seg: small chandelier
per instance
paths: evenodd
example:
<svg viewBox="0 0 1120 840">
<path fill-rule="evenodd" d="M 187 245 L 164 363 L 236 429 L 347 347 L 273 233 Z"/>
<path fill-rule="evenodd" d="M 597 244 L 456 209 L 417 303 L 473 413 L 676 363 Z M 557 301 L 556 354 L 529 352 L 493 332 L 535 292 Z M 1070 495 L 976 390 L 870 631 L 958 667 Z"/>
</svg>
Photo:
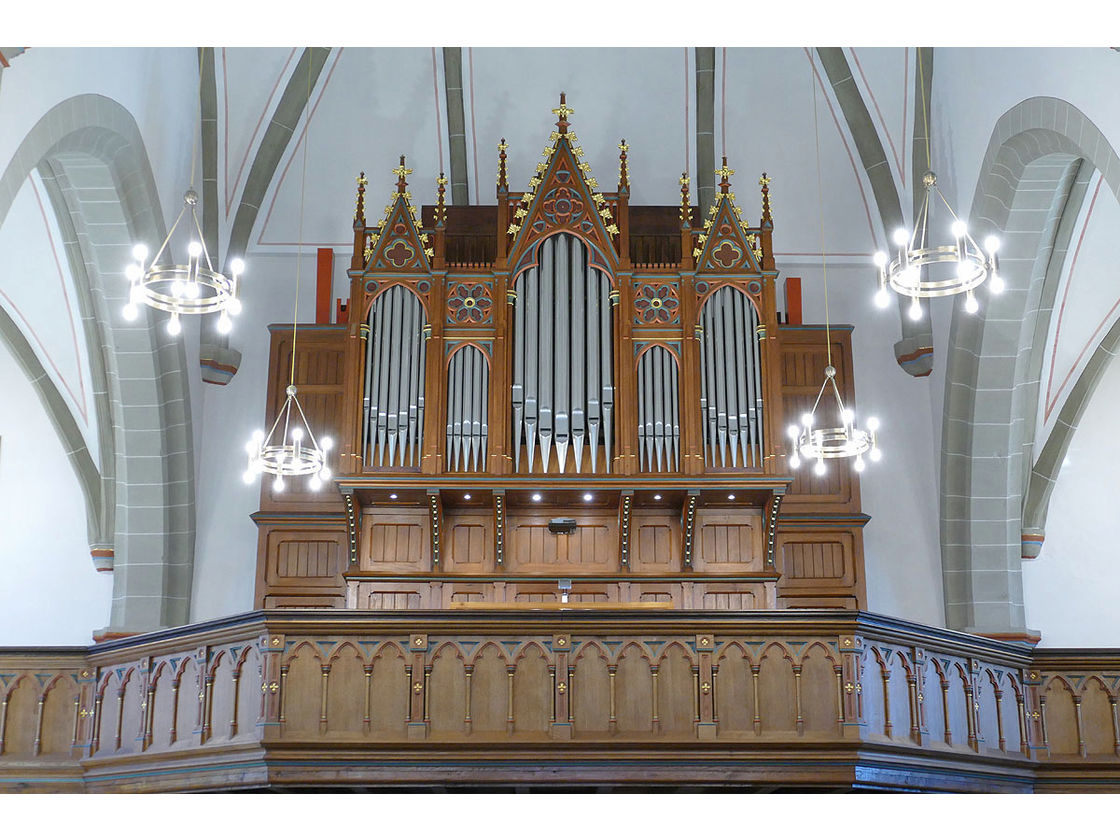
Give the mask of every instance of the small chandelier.
<svg viewBox="0 0 1120 840">
<path fill-rule="evenodd" d="M 138 317 L 140 303 L 172 314 L 166 326 L 169 335 L 176 336 L 181 332 L 180 316 L 221 312 L 217 326 L 220 333 L 227 334 L 232 328 L 231 316 L 240 313 L 242 306 L 237 294 L 239 278 L 245 267 L 241 259 L 231 260 L 229 277 L 214 270 L 197 217 L 198 194 L 191 188 L 185 193 L 183 207 L 159 249 L 149 263 L 147 247 L 143 244 L 134 245 L 132 254 L 136 262 L 126 266 L 125 274 L 130 283 L 129 301 L 123 308 L 124 319 L 132 321 Z M 198 239 L 192 237 L 187 248 L 188 258 L 187 265 L 161 264 L 161 260 L 176 229 L 188 212 Z"/>
<path fill-rule="evenodd" d="M 911 298 L 910 317 L 916 321 L 922 315 L 920 299 L 966 294 L 964 309 L 970 314 L 978 311 L 979 305 L 972 290 L 988 280 L 990 292 L 998 294 L 1004 289 L 1004 283 L 998 272 L 997 251 L 1000 243 L 996 236 L 987 236 L 982 250 L 968 232 L 966 223 L 958 218 L 938 188 L 936 175 L 931 171 L 922 176 L 926 194 L 916 219 L 913 234 L 901 227 L 895 231 L 892 238 L 899 249 L 897 257 L 890 261 L 884 252 L 875 253 L 874 260 L 879 269 L 879 288 L 874 300 L 879 307 L 886 307 L 890 302 L 887 285 L 897 293 Z M 954 244 L 930 245 L 928 238 L 930 196 L 935 192 L 954 219 L 951 228 Z"/>
<path fill-rule="evenodd" d="M 787 462 L 792 469 L 797 469 L 803 460 L 817 460 L 813 471 L 817 476 L 825 474 L 825 460 L 844 458 L 855 458 L 854 467 L 857 472 L 862 472 L 866 466 L 862 455 L 867 454 L 871 461 L 878 462 L 881 458 L 881 451 L 878 447 L 875 433 L 879 427 L 879 421 L 873 417 L 868 418 L 865 429 L 856 428 L 854 412 L 845 407 L 835 381 L 836 369 L 830 363 L 825 369 L 825 379 L 811 410 L 801 416 L 801 426 L 789 425 L 788 434 L 794 446 L 794 452 Z M 826 389 L 830 389 L 836 403 L 839 425 L 831 427 L 815 427 L 815 415 Z"/>
<path fill-rule="evenodd" d="M 286 401 L 267 435 L 258 429 L 246 445 L 249 461 L 243 477 L 246 483 L 251 483 L 259 474 L 268 473 L 275 476 L 272 486 L 275 493 L 285 490 L 284 477 L 311 475 L 309 489 L 316 492 L 332 474 L 326 464 L 327 453 L 333 446 L 332 438 L 325 436 L 317 442 L 298 401 L 296 385 L 286 387 Z"/>
</svg>

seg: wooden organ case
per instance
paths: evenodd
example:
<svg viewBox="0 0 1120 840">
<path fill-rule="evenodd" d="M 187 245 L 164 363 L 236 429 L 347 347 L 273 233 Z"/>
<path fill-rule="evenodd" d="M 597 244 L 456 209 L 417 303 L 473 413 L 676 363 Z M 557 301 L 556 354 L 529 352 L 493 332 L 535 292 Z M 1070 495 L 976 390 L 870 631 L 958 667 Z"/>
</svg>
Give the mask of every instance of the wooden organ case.
<svg viewBox="0 0 1120 840">
<path fill-rule="evenodd" d="M 496 206 L 447 206 L 441 173 L 435 205 L 414 209 L 403 155 L 392 200 L 377 224 L 366 224 L 364 172 L 359 179 L 346 323 L 301 326 L 295 361 L 296 384 L 312 428 L 339 441 L 333 491 L 262 487 L 256 606 L 261 607 L 332 607 L 368 610 L 555 609 L 740 611 L 806 607 L 864 608 L 865 592 L 858 482 L 844 464 L 821 476 L 789 474 L 782 429 L 811 405 L 825 361 L 824 328 L 779 323 L 768 180 L 762 177 L 762 217 L 757 228 L 743 223 L 725 158 L 715 202 L 701 221 L 682 176 L 679 206 L 631 206 L 626 142 L 622 141 L 617 192 L 602 192 L 566 119 L 572 112 L 562 98 L 555 130 L 526 192 L 509 190 L 504 140 L 500 146 Z M 292 361 L 290 324 L 273 326 L 267 412 L 275 418 Z M 834 327 L 832 357 L 846 398 L 852 398 L 850 333 Z"/>
</svg>

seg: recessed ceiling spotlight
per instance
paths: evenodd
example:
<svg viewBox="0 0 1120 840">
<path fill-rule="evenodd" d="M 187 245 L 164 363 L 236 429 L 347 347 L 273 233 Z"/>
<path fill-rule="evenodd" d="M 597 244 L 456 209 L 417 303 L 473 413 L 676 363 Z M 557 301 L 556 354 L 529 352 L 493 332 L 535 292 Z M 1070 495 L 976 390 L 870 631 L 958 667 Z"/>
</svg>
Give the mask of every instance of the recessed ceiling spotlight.
<svg viewBox="0 0 1120 840">
<path fill-rule="evenodd" d="M 467 501 L 471 500 L 471 494 L 467 493 L 469 494 L 464 494 L 463 499 Z"/>
<path fill-rule="evenodd" d="M 662 498 L 661 494 L 656 494 L 653 496 L 654 500 L 661 500 Z"/>
<path fill-rule="evenodd" d="M 399 496 L 395 493 L 391 493 L 388 497 L 392 500 L 396 500 Z"/>
<path fill-rule="evenodd" d="M 540 493 L 534 493 L 531 497 L 533 501 L 537 502 L 541 501 L 542 497 Z"/>
<path fill-rule="evenodd" d="M 727 496 L 728 500 L 733 500 L 736 498 L 734 494 L 730 494 Z"/>
<path fill-rule="evenodd" d="M 583 495 L 583 500 L 589 502 L 593 500 L 593 495 L 590 493 L 586 493 L 584 494 Z"/>
</svg>

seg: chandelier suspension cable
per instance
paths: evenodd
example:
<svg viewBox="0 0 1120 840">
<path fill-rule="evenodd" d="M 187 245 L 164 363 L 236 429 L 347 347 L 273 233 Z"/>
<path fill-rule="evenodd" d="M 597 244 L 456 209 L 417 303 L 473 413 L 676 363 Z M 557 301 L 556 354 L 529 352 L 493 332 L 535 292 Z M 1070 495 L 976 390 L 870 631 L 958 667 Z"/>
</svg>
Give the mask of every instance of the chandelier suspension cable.
<svg viewBox="0 0 1120 840">
<path fill-rule="evenodd" d="M 285 490 L 284 477 L 310 475 L 309 489 L 316 492 L 332 474 L 326 463 L 326 454 L 333 444 L 330 437 L 324 436 L 318 441 L 298 401 L 295 379 L 299 300 L 301 286 L 302 256 L 305 210 L 307 164 L 309 155 L 311 113 L 309 108 L 312 83 L 312 50 L 307 48 L 308 72 L 304 111 L 305 117 L 297 242 L 296 278 L 292 328 L 291 363 L 289 370 L 289 383 L 285 390 L 286 399 L 268 433 L 257 431 L 246 446 L 249 457 L 249 465 L 244 475 L 245 482 L 251 482 L 259 473 L 266 472 L 276 476 L 272 486 L 275 493 Z M 282 419 L 283 427 L 278 439 L 273 439 Z M 309 442 L 304 443 L 305 434 Z"/>
<path fill-rule="evenodd" d="M 856 427 L 854 411 L 845 407 L 835 380 L 836 370 L 832 363 L 830 314 L 827 275 L 827 251 L 825 242 L 823 180 L 820 151 L 817 87 L 818 82 L 815 61 L 809 52 L 818 190 L 818 209 L 825 313 L 826 359 L 825 378 L 811 409 L 802 416 L 800 425 L 791 425 L 788 430 L 793 449 L 788 461 L 790 468 L 797 469 L 803 460 L 816 459 L 814 473 L 819 476 L 825 474 L 825 459 L 854 458 L 854 467 L 857 472 L 864 469 L 863 453 L 870 453 L 871 460 L 879 460 L 880 455 L 875 436 L 879 421 L 869 417 L 864 430 Z M 826 391 L 830 389 L 836 405 L 838 425 L 815 428 L 815 414 Z"/>
</svg>

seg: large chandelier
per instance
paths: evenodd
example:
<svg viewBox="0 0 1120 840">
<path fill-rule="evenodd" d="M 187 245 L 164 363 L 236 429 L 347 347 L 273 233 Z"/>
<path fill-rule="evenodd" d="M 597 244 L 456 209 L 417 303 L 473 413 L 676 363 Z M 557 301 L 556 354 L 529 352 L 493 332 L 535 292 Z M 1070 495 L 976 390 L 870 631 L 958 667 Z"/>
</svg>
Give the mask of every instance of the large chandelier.
<svg viewBox="0 0 1120 840">
<path fill-rule="evenodd" d="M 825 380 L 810 411 L 801 416 L 801 425 L 790 425 L 787 431 L 795 450 L 787 462 L 792 469 L 797 469 L 803 460 L 815 460 L 814 474 L 823 475 L 826 470 L 824 461 L 832 459 L 854 458 L 854 468 L 858 473 L 865 469 L 864 453 L 868 454 L 869 460 L 877 462 L 881 457 L 881 451 L 878 447 L 875 434 L 880 425 L 875 417 L 868 418 L 865 429 L 856 428 L 854 410 L 845 407 L 835 380 L 836 370 L 830 362 L 825 369 Z M 838 426 L 816 427 L 815 414 L 827 389 L 836 402 Z"/>
<path fill-rule="evenodd" d="M 231 316 L 241 312 L 241 302 L 237 295 L 239 277 L 245 268 L 242 259 L 231 260 L 229 277 L 214 269 L 197 216 L 198 195 L 192 187 L 184 194 L 184 205 L 165 239 L 152 259 L 148 263 L 148 248 L 143 244 L 134 245 L 132 254 L 136 262 L 126 266 L 125 274 L 130 283 L 129 299 L 122 310 L 126 320 L 133 321 L 138 317 L 140 303 L 170 313 L 166 328 L 173 337 L 181 332 L 180 315 L 221 313 L 217 325 L 218 331 L 226 335 L 232 328 Z M 186 265 L 163 264 L 161 260 L 177 228 L 188 213 L 198 239 L 191 237 L 187 248 L 188 260 Z"/>
<path fill-rule="evenodd" d="M 286 401 L 267 435 L 258 429 L 245 447 L 249 457 L 248 467 L 243 477 L 246 483 L 251 483 L 259 475 L 266 472 L 275 476 L 272 487 L 278 493 L 285 489 L 284 477 L 312 476 L 308 485 L 313 492 L 321 488 L 322 482 L 330 478 L 331 473 L 326 464 L 326 455 L 333 445 L 331 438 L 326 436 L 317 441 L 298 401 L 296 385 L 290 384 L 286 389 Z"/>
<path fill-rule="evenodd" d="M 229 277 L 214 269 L 197 215 L 199 197 L 193 186 L 197 160 L 197 138 L 201 128 L 200 110 L 192 146 L 190 184 L 184 195 L 184 206 L 153 258 L 148 262 L 149 250 L 145 244 L 136 244 L 131 251 L 136 262 L 126 266 L 125 275 L 130 283 L 129 299 L 123 308 L 123 318 L 132 322 L 138 317 L 140 303 L 171 314 L 166 326 L 169 335 L 176 336 L 181 332 L 180 315 L 199 315 L 221 312 L 217 325 L 219 333 L 228 334 L 232 328 L 231 316 L 241 312 L 241 303 L 237 295 L 239 277 L 245 268 L 242 259 L 231 260 Z M 161 262 L 176 230 L 188 212 L 193 225 L 186 224 L 188 261 L 186 265 L 168 264 Z M 202 71 L 206 53 L 203 49 L 199 63 L 199 89 L 201 97 Z"/>
<path fill-rule="evenodd" d="M 976 313 L 980 307 L 972 290 L 989 280 L 990 292 L 997 294 L 1003 290 L 1004 283 L 998 272 L 997 252 L 1000 242 L 995 236 L 987 236 L 983 250 L 970 235 L 965 222 L 958 217 L 937 186 L 937 178 L 932 169 L 922 55 L 920 48 L 918 54 L 919 87 L 922 92 L 922 110 L 925 123 L 927 170 L 922 180 L 926 192 L 911 233 L 902 227 L 895 230 L 891 238 L 899 250 L 896 259 L 890 260 L 885 252 L 876 253 L 873 259 L 879 270 L 879 287 L 874 299 L 880 309 L 889 305 L 888 284 L 896 293 L 912 298 L 908 314 L 913 321 L 922 318 L 920 299 L 965 294 L 964 309 L 971 314 Z M 930 245 L 928 233 L 931 197 L 935 192 L 953 219 L 950 229 L 954 244 Z"/>
<path fill-rule="evenodd" d="M 826 357 L 825 378 L 810 411 L 801 416 L 801 425 L 789 425 L 788 432 L 793 450 L 787 462 L 790 469 L 798 469 L 803 461 L 815 460 L 814 473 L 820 477 L 826 473 L 825 460 L 854 458 L 853 467 L 859 473 L 865 469 L 864 453 L 873 461 L 880 461 L 881 453 L 874 435 L 880 423 L 874 418 L 868 418 L 865 429 L 856 427 L 854 410 L 845 407 L 835 380 L 837 371 L 832 362 L 826 250 L 824 232 L 823 181 L 821 172 L 816 79 L 815 67 L 811 66 L 810 82 L 812 91 L 818 184 L 820 231 L 825 318 Z M 827 390 L 834 400 L 836 408 L 836 425 L 818 426 L 815 415 Z"/>
<path fill-rule="evenodd" d="M 920 299 L 966 294 L 964 309 L 971 314 L 980 308 L 973 291 L 987 280 L 992 293 L 1000 293 L 1005 286 L 998 272 L 997 251 L 1000 243 L 996 236 L 987 236 L 983 250 L 971 236 L 964 221 L 958 218 L 938 188 L 936 176 L 931 170 L 923 178 L 926 194 L 911 234 L 904 228 L 896 229 L 892 239 L 899 249 L 896 258 L 890 261 L 884 252 L 875 253 L 874 260 L 879 269 L 879 288 L 874 300 L 881 308 L 889 305 L 888 285 L 897 293 L 911 298 L 910 317 L 916 321 L 922 314 Z M 936 193 L 953 218 L 950 230 L 954 240 L 953 244 L 931 245 L 928 234 L 930 197 Z"/>
<path fill-rule="evenodd" d="M 296 361 L 296 344 L 298 328 L 298 309 L 302 259 L 303 230 L 307 163 L 310 134 L 310 114 L 308 108 L 311 89 L 312 62 L 308 60 L 307 95 L 303 112 L 307 121 L 305 128 L 300 197 L 299 228 L 297 243 L 295 298 L 292 327 L 291 365 L 289 383 L 285 390 L 286 399 L 268 433 L 257 430 L 246 445 L 248 465 L 243 477 L 247 484 L 263 473 L 273 474 L 272 490 L 278 493 L 285 489 L 285 477 L 311 476 L 307 487 L 314 492 L 332 475 L 326 463 L 327 453 L 332 448 L 332 439 L 326 436 L 317 440 L 300 405 L 294 380 Z"/>
</svg>

